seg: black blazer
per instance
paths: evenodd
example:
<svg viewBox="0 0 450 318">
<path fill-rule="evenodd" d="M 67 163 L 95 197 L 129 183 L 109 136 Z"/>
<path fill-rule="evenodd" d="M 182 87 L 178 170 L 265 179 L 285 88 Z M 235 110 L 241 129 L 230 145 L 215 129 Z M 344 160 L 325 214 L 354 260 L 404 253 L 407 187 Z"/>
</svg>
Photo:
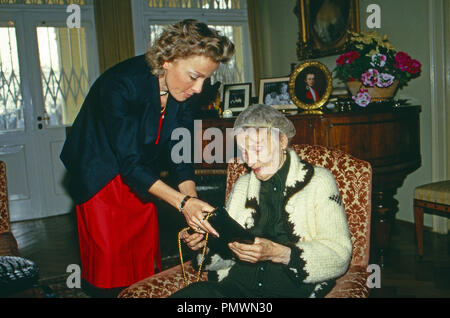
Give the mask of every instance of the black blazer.
<svg viewBox="0 0 450 318">
<path fill-rule="evenodd" d="M 109 69 L 97 79 L 91 88 L 69 133 L 60 156 L 69 173 L 68 189 L 77 204 L 86 202 L 116 176 L 120 174 L 126 184 L 141 197 L 149 198 L 148 190 L 152 184 L 158 180 L 164 158 L 169 158 L 169 167 L 179 183 L 194 178 L 193 163 L 183 163 L 175 165 L 170 159 L 170 153 L 172 146 L 180 141 L 170 141 L 172 131 L 178 127 L 184 127 L 190 130 L 192 137 L 193 119 L 193 107 L 189 101 L 181 103 L 169 96 L 164 120 L 158 145 L 155 145 L 160 119 L 160 107 L 159 85 L 157 77 L 152 74 L 144 56 L 139 56 L 124 61 Z"/>
</svg>

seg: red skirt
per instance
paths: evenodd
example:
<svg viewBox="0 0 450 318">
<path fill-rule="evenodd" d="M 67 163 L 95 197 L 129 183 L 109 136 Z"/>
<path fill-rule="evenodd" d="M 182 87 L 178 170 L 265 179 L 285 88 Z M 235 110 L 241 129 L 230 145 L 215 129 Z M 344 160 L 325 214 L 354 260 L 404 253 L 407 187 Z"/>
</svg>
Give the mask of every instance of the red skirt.
<svg viewBox="0 0 450 318">
<path fill-rule="evenodd" d="M 77 206 L 77 216 L 82 272 L 82 278 L 97 288 L 110 288 L 125 287 L 154 274 L 154 261 L 161 271 L 161 258 L 157 214 L 156 206 L 152 203 L 143 203 L 132 193 L 127 185 L 123 183 L 122 179 L 119 174 L 91 199 L 85 203 Z"/>
</svg>

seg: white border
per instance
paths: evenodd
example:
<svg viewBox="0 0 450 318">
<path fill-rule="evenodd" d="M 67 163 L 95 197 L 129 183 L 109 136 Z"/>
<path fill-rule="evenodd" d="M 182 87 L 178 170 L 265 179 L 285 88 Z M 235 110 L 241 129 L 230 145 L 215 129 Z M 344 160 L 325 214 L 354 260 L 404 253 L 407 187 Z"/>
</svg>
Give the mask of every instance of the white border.
<svg viewBox="0 0 450 318">
<path fill-rule="evenodd" d="M 251 83 L 244 83 L 240 84 L 228 84 L 224 86 L 224 110 L 230 109 L 233 113 L 236 112 L 241 112 L 247 108 L 250 104 L 251 88 Z M 237 90 L 240 89 L 244 89 L 245 91 L 245 97 L 244 106 L 242 107 L 235 107 L 231 108 L 229 107 L 229 103 L 230 91 L 233 90 Z"/>
<path fill-rule="evenodd" d="M 264 84 L 271 83 L 286 82 L 289 87 L 289 83 L 290 77 L 278 77 L 280 78 L 276 78 L 262 79 L 260 80 L 259 91 L 260 89 L 259 96 L 259 104 L 264 104 L 264 95 L 265 97 L 264 90 Z M 287 110 L 291 109 L 298 110 L 298 108 L 293 102 L 292 104 L 282 105 L 269 105 L 272 107 L 279 110 Z"/>
</svg>

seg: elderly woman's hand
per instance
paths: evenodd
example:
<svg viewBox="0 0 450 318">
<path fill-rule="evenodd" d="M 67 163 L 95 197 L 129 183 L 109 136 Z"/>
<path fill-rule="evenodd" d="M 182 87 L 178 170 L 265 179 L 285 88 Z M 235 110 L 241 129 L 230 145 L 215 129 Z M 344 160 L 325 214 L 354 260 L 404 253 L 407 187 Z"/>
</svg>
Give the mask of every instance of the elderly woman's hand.
<svg viewBox="0 0 450 318">
<path fill-rule="evenodd" d="M 185 218 L 187 223 L 193 230 L 201 233 L 208 232 L 216 236 L 220 236 L 215 230 L 209 223 L 209 222 L 204 219 L 208 212 L 212 212 L 214 209 L 212 206 L 205 202 L 196 198 L 190 198 L 186 203 L 183 212 Z"/>
<path fill-rule="evenodd" d="M 196 251 L 203 248 L 204 247 L 206 243 L 205 239 L 205 235 L 201 233 L 196 233 L 190 234 L 186 231 L 181 234 L 181 238 L 191 250 Z"/>
<path fill-rule="evenodd" d="M 268 260 L 277 263 L 288 264 L 290 260 L 291 249 L 288 247 L 274 242 L 266 239 L 257 237 L 255 240 L 254 244 L 244 244 L 236 242 L 229 243 L 228 245 L 231 250 L 240 260 L 245 261 L 251 263 L 255 263 Z"/>
</svg>

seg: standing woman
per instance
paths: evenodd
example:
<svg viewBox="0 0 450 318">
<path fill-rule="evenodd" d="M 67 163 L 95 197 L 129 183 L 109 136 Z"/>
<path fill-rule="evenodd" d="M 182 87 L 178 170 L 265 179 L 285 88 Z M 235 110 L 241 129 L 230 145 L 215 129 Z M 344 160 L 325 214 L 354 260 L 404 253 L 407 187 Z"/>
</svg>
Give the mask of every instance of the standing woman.
<svg viewBox="0 0 450 318">
<path fill-rule="evenodd" d="M 87 286 L 102 290 L 126 287 L 153 274 L 155 265 L 161 268 L 157 217 L 155 205 L 150 201 L 152 195 L 165 201 L 183 214 L 188 225 L 197 230 L 218 235 L 207 221 L 203 222 L 203 214 L 214 209 L 209 204 L 198 199 L 194 181 L 193 163 L 174 164 L 169 158 L 169 164 L 178 182 L 178 189 L 174 189 L 160 180 L 161 165 L 174 144 L 170 139 L 173 130 L 180 127 L 193 129 L 193 109 L 195 100 L 192 96 L 201 92 L 203 84 L 217 69 L 220 63 L 227 63 L 234 53 L 234 44 L 226 37 L 204 24 L 194 20 L 184 20 L 166 28 L 145 55 L 135 57 L 120 63 L 108 70 L 98 78 L 91 88 L 72 127 L 61 153 L 61 159 L 69 172 L 69 190 L 77 205 L 77 218 L 83 279 Z"/>
</svg>

